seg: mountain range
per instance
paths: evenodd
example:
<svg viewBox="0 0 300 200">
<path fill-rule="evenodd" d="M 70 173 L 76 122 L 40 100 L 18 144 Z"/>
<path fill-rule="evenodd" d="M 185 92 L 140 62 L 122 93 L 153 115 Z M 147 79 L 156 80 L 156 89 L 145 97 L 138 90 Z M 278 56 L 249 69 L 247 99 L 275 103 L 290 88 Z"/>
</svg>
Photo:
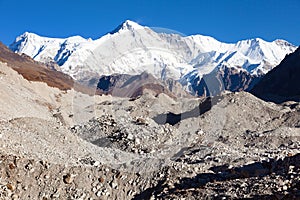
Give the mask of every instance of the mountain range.
<svg viewBox="0 0 300 200">
<path fill-rule="evenodd" d="M 220 90 L 225 89 L 233 91 L 250 90 L 256 84 L 257 80 L 280 63 L 285 56 L 295 51 L 296 47 L 284 40 L 277 40 L 270 42 L 265 41 L 259 38 L 243 40 L 235 43 L 223 43 L 211 37 L 200 35 L 184 36 L 177 34 L 161 33 L 155 32 L 155 29 L 140 25 L 134 22 L 127 20 L 114 30 L 95 40 L 83 38 L 79 36 L 75 36 L 67 38 L 49 38 L 26 32 L 17 38 L 9 47 L 13 51 L 20 54 L 25 54 L 37 61 L 49 65 L 54 65 L 61 71 L 69 75 L 78 81 L 86 85 L 92 86 L 96 86 L 100 77 L 104 75 L 120 74 L 137 75 L 146 72 L 152 74 L 155 78 L 163 80 L 173 79 L 180 82 L 185 90 L 195 95 L 199 96 L 213 94 Z M 216 79 L 219 84 L 215 86 Z M 209 89 L 214 91 L 207 92 Z"/>
<path fill-rule="evenodd" d="M 300 199 L 300 66 L 300 49 L 282 40 L 268 42 L 258 39 L 244 41 L 228 45 L 206 36 L 185 36 L 160 33 L 127 20 L 113 31 L 97 40 L 88 40 L 77 36 L 65 39 L 44 38 L 31 33 L 20 36 L 10 48 L 0 43 L 0 200 L 24 199 L 206 199 Z"/>
</svg>

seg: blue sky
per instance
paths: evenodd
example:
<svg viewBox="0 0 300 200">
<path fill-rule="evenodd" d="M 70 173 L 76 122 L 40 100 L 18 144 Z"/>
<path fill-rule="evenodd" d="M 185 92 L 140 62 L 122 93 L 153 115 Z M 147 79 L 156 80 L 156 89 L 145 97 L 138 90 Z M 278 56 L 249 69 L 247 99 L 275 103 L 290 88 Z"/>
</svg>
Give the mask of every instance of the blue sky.
<svg viewBox="0 0 300 200">
<path fill-rule="evenodd" d="M 114 29 L 122 22 L 129 19 L 150 27 L 159 27 L 171 29 L 182 33 L 186 35 L 197 34 L 208 35 L 224 42 L 235 42 L 239 40 L 258 37 L 270 41 L 278 38 L 287 40 L 296 45 L 300 45 L 300 19 L 299 15 L 300 5 L 300 0 L 192 0 L 84 0 L 17 0 L 0 0 L 0 14 L 1 22 L 0 41 L 7 45 L 13 42 L 14 38 L 26 31 L 33 32 L 44 36 L 55 37 L 65 37 L 75 35 L 80 35 L 86 38 L 90 37 L 95 39 Z"/>
</svg>

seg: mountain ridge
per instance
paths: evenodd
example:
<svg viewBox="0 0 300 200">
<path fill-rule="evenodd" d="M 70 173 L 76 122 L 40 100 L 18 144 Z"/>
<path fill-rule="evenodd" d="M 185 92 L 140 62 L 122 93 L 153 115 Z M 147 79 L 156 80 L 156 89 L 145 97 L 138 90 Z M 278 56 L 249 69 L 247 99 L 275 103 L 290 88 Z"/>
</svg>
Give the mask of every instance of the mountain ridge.
<svg viewBox="0 0 300 200">
<path fill-rule="evenodd" d="M 87 94 L 93 95 L 95 92 L 95 90 L 78 83 L 73 78 L 66 74 L 62 72 L 57 70 L 57 67 L 55 63 L 42 63 L 34 60 L 30 57 L 25 54 L 18 54 L 13 52 L 0 42 L 0 62 L 5 63 L 11 68 L 16 71 L 26 79 L 26 80 L 36 82 L 45 82 L 48 86 L 60 89 L 65 91 L 74 89 L 75 90 Z"/>
<path fill-rule="evenodd" d="M 193 82 L 192 77 L 198 77 L 201 79 L 203 75 L 208 74 L 224 65 L 229 68 L 233 68 L 240 71 L 246 71 L 251 75 L 260 76 L 265 74 L 280 63 L 281 60 L 288 54 L 294 51 L 296 47 L 284 40 L 276 40 L 268 42 L 258 38 L 239 41 L 235 43 L 223 43 L 209 36 L 198 35 L 182 36 L 176 34 L 162 33 L 158 33 L 146 26 L 142 26 L 128 19 L 114 30 L 95 40 L 89 39 L 85 39 L 79 36 L 75 36 L 67 38 L 54 38 L 42 37 L 35 34 L 26 33 L 16 38 L 15 42 L 10 45 L 10 49 L 18 53 L 24 53 L 36 60 L 44 63 L 55 62 L 60 66 L 60 70 L 79 81 L 91 79 L 98 79 L 101 75 L 122 74 L 138 75 L 145 71 L 153 75 L 157 78 L 163 80 L 171 78 L 185 84 L 182 85 L 187 88 L 189 83 Z"/>
<path fill-rule="evenodd" d="M 258 82 L 250 92 L 262 99 L 268 101 L 272 101 L 276 103 L 281 103 L 285 101 L 296 101 L 300 102 L 300 87 L 299 89 L 300 81 L 299 77 L 300 73 L 300 47 L 295 52 L 285 57 L 279 65 L 270 71 Z"/>
</svg>

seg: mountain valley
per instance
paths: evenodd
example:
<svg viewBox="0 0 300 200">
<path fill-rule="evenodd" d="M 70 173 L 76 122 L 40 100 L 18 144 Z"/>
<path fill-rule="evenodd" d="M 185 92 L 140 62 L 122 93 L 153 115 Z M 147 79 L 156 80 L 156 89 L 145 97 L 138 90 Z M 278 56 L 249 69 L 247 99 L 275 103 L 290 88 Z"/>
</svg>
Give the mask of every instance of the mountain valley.
<svg viewBox="0 0 300 200">
<path fill-rule="evenodd" d="M 64 39 L 43 37 L 27 32 L 20 36 L 8 47 L 0 43 L 0 200 L 17 199 L 27 200 L 36 199 L 79 199 L 83 200 L 102 199 L 106 200 L 115 199 L 271 199 L 300 199 L 300 65 L 300 49 L 284 40 L 268 42 L 258 38 L 239 41 L 231 44 L 220 42 L 211 37 L 199 35 L 185 36 L 173 33 L 159 33 L 150 28 L 128 20 L 111 32 L 95 40 L 76 36 Z"/>
</svg>

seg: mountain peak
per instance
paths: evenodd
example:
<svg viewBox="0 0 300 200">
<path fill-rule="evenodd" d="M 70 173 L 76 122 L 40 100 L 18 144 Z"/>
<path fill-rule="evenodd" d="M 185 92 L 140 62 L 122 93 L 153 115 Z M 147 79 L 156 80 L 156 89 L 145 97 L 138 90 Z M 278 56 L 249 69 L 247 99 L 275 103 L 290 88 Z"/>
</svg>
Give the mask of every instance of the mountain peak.
<svg viewBox="0 0 300 200">
<path fill-rule="evenodd" d="M 135 22 L 130 20 L 126 20 L 115 29 L 111 32 L 109 33 L 113 34 L 121 31 L 131 31 L 141 29 L 145 28 L 144 27 Z"/>
<path fill-rule="evenodd" d="M 25 41 L 29 39 L 27 38 L 33 38 L 35 34 L 27 32 L 25 32 L 19 36 L 15 39 L 14 43 L 12 43 L 9 47 L 13 52 L 14 50 L 14 52 L 19 50 L 22 49 L 21 44 Z"/>
<path fill-rule="evenodd" d="M 19 38 L 31 38 L 39 36 L 35 34 L 30 32 L 25 32 L 18 37 Z"/>
<path fill-rule="evenodd" d="M 132 27 L 136 26 L 140 27 L 141 26 L 137 23 L 133 21 L 129 20 L 125 20 L 122 24 L 124 26 L 128 26 L 126 27 L 130 26 Z"/>
</svg>

